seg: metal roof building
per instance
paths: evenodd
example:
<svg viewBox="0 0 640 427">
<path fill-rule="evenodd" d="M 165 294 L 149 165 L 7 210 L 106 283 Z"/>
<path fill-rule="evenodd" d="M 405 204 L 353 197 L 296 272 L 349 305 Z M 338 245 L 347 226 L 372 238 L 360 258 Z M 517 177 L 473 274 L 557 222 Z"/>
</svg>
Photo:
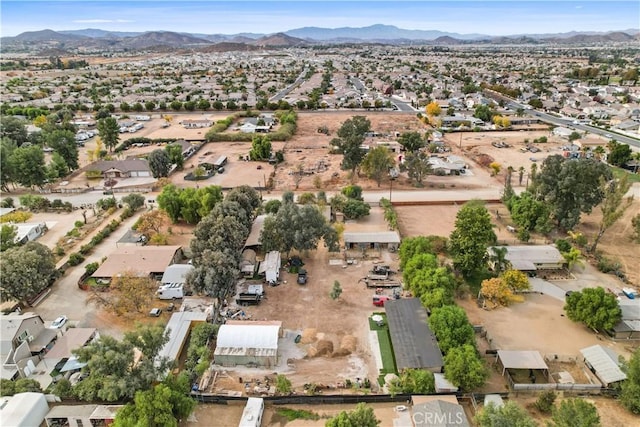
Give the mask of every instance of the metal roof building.
<svg viewBox="0 0 640 427">
<path fill-rule="evenodd" d="M 185 343 L 192 326 L 193 322 L 205 322 L 207 318 L 207 314 L 202 312 L 194 312 L 180 311 L 182 312 L 173 313 L 165 329 L 170 331 L 169 341 L 163 346 L 158 355 L 158 359 L 166 358 L 171 361 L 176 360 L 179 356 Z"/>
<path fill-rule="evenodd" d="M 357 247 L 364 249 L 377 249 L 382 248 L 397 249 L 400 243 L 400 235 L 395 231 L 386 231 L 382 232 L 343 232 L 343 238 L 346 249 L 353 249 Z"/>
<path fill-rule="evenodd" d="M 385 303 L 385 307 L 391 340 L 398 370 L 417 368 L 429 370 L 433 372 L 442 372 L 443 358 L 436 339 L 427 322 L 427 313 L 425 309 L 417 298 L 408 298 L 409 299 L 390 300 Z"/>
<path fill-rule="evenodd" d="M 522 271 L 535 271 L 539 269 L 562 269 L 566 262 L 558 249 L 551 245 L 540 245 L 536 246 L 530 245 L 515 246 L 496 246 L 496 248 L 506 248 L 507 251 L 505 259 L 510 262 L 514 269 Z M 489 257 L 494 256 L 493 247 L 488 247 L 487 252 Z"/>
<path fill-rule="evenodd" d="M 278 339 L 280 335 L 281 325 L 280 321 L 266 322 L 245 322 L 240 323 L 228 322 L 220 327 L 218 332 L 214 354 L 214 360 L 217 365 L 230 366 L 253 364 L 257 366 L 272 367 L 277 365 Z"/>
<path fill-rule="evenodd" d="M 618 360 L 619 355 L 613 350 L 601 345 L 596 345 L 579 350 L 583 356 L 585 364 L 593 370 L 604 386 L 620 381 L 624 380 L 628 377 L 620 368 Z"/>
<path fill-rule="evenodd" d="M 161 281 L 162 285 L 177 284 L 185 284 L 188 273 L 195 269 L 194 265 L 188 264 L 174 264 L 167 267 L 164 272 Z"/>
</svg>

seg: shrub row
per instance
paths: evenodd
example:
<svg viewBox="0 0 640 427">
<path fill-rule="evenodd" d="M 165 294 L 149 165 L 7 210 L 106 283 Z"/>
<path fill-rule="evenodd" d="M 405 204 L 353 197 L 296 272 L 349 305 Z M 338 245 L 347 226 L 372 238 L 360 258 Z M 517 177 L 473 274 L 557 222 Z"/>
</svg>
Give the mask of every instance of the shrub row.
<svg viewBox="0 0 640 427">
<path fill-rule="evenodd" d="M 78 252 L 82 255 L 86 255 L 90 253 L 96 245 L 100 243 L 114 231 L 118 228 L 121 222 L 133 215 L 133 211 L 127 206 L 120 215 L 119 219 L 115 219 L 111 221 L 108 225 L 99 232 L 91 239 L 89 243 L 81 246 Z M 71 265 L 77 265 L 76 263 Z"/>
</svg>

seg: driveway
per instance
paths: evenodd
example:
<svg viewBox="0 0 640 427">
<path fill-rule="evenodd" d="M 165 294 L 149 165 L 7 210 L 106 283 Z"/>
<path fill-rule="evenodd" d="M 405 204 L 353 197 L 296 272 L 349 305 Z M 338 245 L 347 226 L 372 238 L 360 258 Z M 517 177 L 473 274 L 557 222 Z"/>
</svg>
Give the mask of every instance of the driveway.
<svg viewBox="0 0 640 427">
<path fill-rule="evenodd" d="M 98 322 L 96 315 L 97 307 L 87 302 L 88 292 L 81 290 L 78 286 L 78 282 L 85 270 L 85 266 L 92 262 L 99 262 L 117 248 L 116 243 L 131 227 L 144 210 L 139 210 L 134 216 L 124 221 L 117 230 L 95 247 L 92 253 L 80 265 L 67 269 L 66 274 L 55 283 L 47 297 L 37 304 L 34 309 L 43 319 L 47 323 L 64 314 L 68 316 L 71 325 L 79 327 L 95 327 L 102 335 L 110 335 L 116 338 L 122 338 L 122 332 L 118 329 Z"/>
<path fill-rule="evenodd" d="M 533 291 L 538 292 L 542 294 L 548 295 L 565 303 L 565 290 L 555 284 L 551 283 L 539 278 L 530 278 L 529 281 L 531 285 Z"/>
</svg>

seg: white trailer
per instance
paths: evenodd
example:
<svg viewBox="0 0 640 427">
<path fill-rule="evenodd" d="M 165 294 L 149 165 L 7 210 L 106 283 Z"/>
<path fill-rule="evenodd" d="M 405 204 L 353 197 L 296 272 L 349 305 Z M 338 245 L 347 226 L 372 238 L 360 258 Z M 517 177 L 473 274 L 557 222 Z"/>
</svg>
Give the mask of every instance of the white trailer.
<svg viewBox="0 0 640 427">
<path fill-rule="evenodd" d="M 261 398 L 254 398 L 250 397 L 247 401 L 246 405 L 243 412 L 239 427 L 260 427 L 262 419 L 264 408 L 264 400 Z"/>
<path fill-rule="evenodd" d="M 159 299 L 164 300 L 168 300 L 179 299 L 183 298 L 184 294 L 184 285 L 180 283 L 181 284 L 171 284 L 163 285 L 159 287 L 156 293 Z"/>
</svg>

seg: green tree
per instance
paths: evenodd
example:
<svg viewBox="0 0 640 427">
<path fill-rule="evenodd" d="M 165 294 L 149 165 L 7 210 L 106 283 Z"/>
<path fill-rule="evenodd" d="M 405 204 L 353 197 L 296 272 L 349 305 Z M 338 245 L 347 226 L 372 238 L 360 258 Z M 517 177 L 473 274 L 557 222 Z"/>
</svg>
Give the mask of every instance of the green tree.
<svg viewBox="0 0 640 427">
<path fill-rule="evenodd" d="M 143 206 L 145 201 L 145 197 L 141 194 L 137 193 L 132 193 L 125 196 L 121 199 L 122 202 L 126 204 L 134 211 L 138 209 Z"/>
<path fill-rule="evenodd" d="M 471 201 L 464 204 L 456 216 L 455 228 L 450 237 L 450 245 L 449 249 L 454 261 L 454 266 L 467 276 L 481 270 L 486 264 L 486 252 L 487 246 L 495 243 L 497 239 L 493 229 L 489 213 L 482 202 L 476 201 Z"/>
<path fill-rule="evenodd" d="M 571 247 L 568 252 L 563 252 L 562 255 L 564 259 L 567 264 L 567 266 L 570 271 L 577 265 L 581 265 L 584 263 L 581 251 L 575 247 Z"/>
<path fill-rule="evenodd" d="M 390 387 L 391 394 L 433 394 L 435 391 L 435 380 L 432 372 L 422 369 L 404 369 L 399 378 L 393 381 Z"/>
<path fill-rule="evenodd" d="M 0 141 L 0 190 L 10 193 L 9 184 L 15 184 L 16 180 L 16 173 L 12 159 L 12 155 L 17 146 L 12 140 L 3 137 Z"/>
<path fill-rule="evenodd" d="M 405 158 L 405 161 L 400 165 L 402 171 L 407 171 L 408 175 L 414 182 L 416 186 L 421 187 L 423 186 L 423 182 L 427 175 L 432 172 L 432 167 L 429 161 L 429 155 L 421 151 L 413 153 L 408 153 Z"/>
<path fill-rule="evenodd" d="M 341 166 L 343 170 L 351 170 L 353 175 L 362 162 L 366 153 L 361 147 L 365 139 L 365 134 L 371 130 L 371 122 L 365 116 L 353 116 L 352 118 L 345 121 L 341 126 L 337 133 L 337 138 L 332 139 L 331 144 L 336 147 L 343 156 L 343 160 Z"/>
<path fill-rule="evenodd" d="M 444 357 L 444 364 L 445 378 L 465 391 L 470 391 L 483 385 L 488 376 L 488 371 L 482 359 L 480 358 L 474 345 L 465 344 L 454 348 L 451 348 Z"/>
<path fill-rule="evenodd" d="M 45 140 L 48 146 L 54 149 L 64 160 L 69 170 L 73 171 L 79 168 L 78 159 L 78 151 L 77 144 L 75 140 L 75 136 L 73 132 L 69 130 L 59 130 L 59 129 L 45 135 Z"/>
<path fill-rule="evenodd" d="M 602 177 L 600 183 L 603 188 L 604 198 L 599 206 L 602 213 L 602 218 L 599 225 L 597 234 L 593 244 L 588 251 L 595 254 L 598 243 L 608 228 L 609 228 L 619 220 L 627 209 L 631 204 L 633 200 L 633 196 L 626 198 L 625 197 L 631 186 L 626 174 L 619 180 L 614 180 L 606 183 Z"/>
<path fill-rule="evenodd" d="M 535 404 L 536 408 L 541 412 L 546 414 L 551 413 L 554 407 L 554 403 L 558 395 L 552 390 L 546 390 L 540 394 Z"/>
<path fill-rule="evenodd" d="M 485 406 L 481 412 L 476 415 L 476 421 L 480 427 L 537 427 L 537 424 L 523 408 L 513 401 L 509 401 L 499 408 L 492 402 Z"/>
<path fill-rule="evenodd" d="M 42 389 L 40 384 L 37 380 L 29 378 L 21 378 L 15 381 L 15 394 L 29 392 L 42 393 Z"/>
<path fill-rule="evenodd" d="M 114 117 L 109 117 L 102 119 L 98 120 L 97 125 L 98 133 L 103 144 L 107 148 L 111 151 L 115 148 L 119 141 L 119 127 L 117 121 Z"/>
<path fill-rule="evenodd" d="M 465 345 L 475 346 L 475 333 L 473 328 L 468 319 L 464 310 L 457 306 L 444 306 L 439 308 L 434 309 L 428 319 L 429 325 L 433 331 L 438 341 L 439 346 L 443 353 L 447 354 L 451 349 Z"/>
<path fill-rule="evenodd" d="M 628 363 L 626 363 L 623 367 L 628 378 L 622 382 L 621 387 L 620 401 L 624 407 L 632 413 L 640 415 L 640 348 L 637 348 L 633 353 Z"/>
<path fill-rule="evenodd" d="M 3 115 L 0 119 L 0 138 L 11 140 L 18 147 L 27 142 L 28 138 L 26 127 L 28 123 L 23 119 L 16 117 Z"/>
<path fill-rule="evenodd" d="M 276 199 L 271 199 L 264 204 L 264 212 L 267 214 L 277 214 L 277 213 L 283 203 L 280 200 Z"/>
<path fill-rule="evenodd" d="M 10 224 L 2 224 L 0 231 L 0 252 L 3 252 L 12 247 L 16 245 L 15 239 L 17 235 L 17 226 Z"/>
<path fill-rule="evenodd" d="M 10 159 L 11 167 L 14 172 L 15 181 L 24 186 L 30 188 L 43 186 L 47 180 L 46 170 L 45 166 L 44 153 L 40 147 L 32 145 L 32 146 L 17 147 L 12 153 Z"/>
<path fill-rule="evenodd" d="M 50 249 L 38 242 L 29 242 L 22 246 L 10 248 L 4 252 L 0 258 L 0 290 L 1 288 L 0 299 L 4 301 L 12 300 L 23 301 L 37 294 L 47 288 L 55 278 L 57 274 L 54 257 Z"/>
<path fill-rule="evenodd" d="M 615 326 L 621 319 L 621 310 L 616 299 L 615 295 L 608 293 L 601 287 L 595 288 L 586 288 L 579 292 L 575 292 L 566 297 L 566 303 L 564 307 L 568 317 L 572 320 L 578 322 L 583 322 L 587 327 L 598 330 L 609 330 Z"/>
<path fill-rule="evenodd" d="M 60 177 L 65 177 L 70 172 L 67 164 L 62 156 L 58 153 L 54 152 L 52 156 L 50 164 L 48 166 L 47 173 L 49 180 L 54 180 Z"/>
<path fill-rule="evenodd" d="M 510 267 L 510 262 L 505 258 L 509 250 L 505 247 L 497 247 L 495 246 L 490 248 L 492 253 L 489 258 L 493 265 L 493 269 L 495 272 L 500 273 Z"/>
<path fill-rule="evenodd" d="M 415 237 L 404 238 L 401 243 L 399 250 L 400 265 L 400 269 L 404 270 L 408 261 L 418 254 L 425 253 L 436 253 L 437 251 L 435 246 L 436 240 L 445 240 L 439 236 L 417 236 Z"/>
<path fill-rule="evenodd" d="M 608 163 L 615 166 L 622 166 L 628 162 L 632 157 L 633 153 L 629 145 L 625 144 L 621 144 L 614 141 L 613 140 L 614 144 L 610 144 L 610 150 L 609 154 L 607 158 Z"/>
<path fill-rule="evenodd" d="M 601 424 L 597 409 L 594 405 L 580 398 L 563 400 L 558 407 L 554 408 L 552 417 L 552 421 L 549 425 L 553 427 L 572 427 L 576 426 L 585 427 L 599 427 Z"/>
<path fill-rule="evenodd" d="M 334 300 L 338 299 L 342 293 L 342 289 L 340 284 L 339 281 L 335 280 L 331 291 L 330 294 L 331 299 Z"/>
<path fill-rule="evenodd" d="M 400 143 L 408 153 L 414 153 L 418 151 L 426 145 L 426 141 L 419 132 L 405 132 L 407 133 L 402 133 L 398 139 L 398 143 Z"/>
<path fill-rule="evenodd" d="M 362 162 L 362 169 L 369 179 L 373 179 L 376 183 L 379 188 L 383 178 L 389 174 L 390 169 L 394 166 L 394 162 L 390 152 L 385 146 L 378 146 L 369 151 Z"/>
<path fill-rule="evenodd" d="M 169 156 L 165 150 L 157 149 L 149 154 L 147 158 L 150 169 L 154 178 L 167 177 L 169 174 L 171 167 L 171 161 Z"/>
<path fill-rule="evenodd" d="M 558 155 L 548 156 L 544 161 L 542 169 L 535 179 L 535 194 L 537 199 L 541 200 L 551 207 L 553 216 L 558 226 L 566 230 L 573 229 L 579 222 L 582 213 L 590 213 L 593 207 L 599 204 L 604 198 L 603 188 L 599 184 L 603 178 L 607 183 L 612 177 L 612 172 L 606 164 L 590 159 L 577 159 L 569 161 Z"/>
<path fill-rule="evenodd" d="M 267 160 L 271 157 L 272 151 L 272 145 L 269 137 L 262 135 L 254 135 L 252 142 L 252 147 L 249 154 L 251 160 L 258 161 L 263 160 Z"/>
<path fill-rule="evenodd" d="M 633 217 L 631 223 L 633 228 L 633 232 L 631 238 L 636 242 L 640 242 L 640 213 Z"/>
<path fill-rule="evenodd" d="M 182 387 L 176 390 L 165 384 L 165 382 L 154 386 L 152 389 L 144 391 L 137 391 L 134 399 L 134 403 L 129 403 L 117 413 L 113 426 L 118 427 L 131 427 L 135 426 L 156 427 L 177 427 L 180 420 L 185 418 L 192 412 L 196 405 L 196 401 L 188 396 L 188 388 Z"/>
<path fill-rule="evenodd" d="M 343 411 L 336 416 L 330 419 L 325 423 L 325 427 L 376 427 L 380 425 L 380 421 L 375 416 L 373 409 L 364 403 L 359 403 L 354 410 L 349 412 Z"/>
<path fill-rule="evenodd" d="M 492 110 L 489 106 L 483 105 L 479 105 L 475 107 L 474 115 L 473 116 L 485 122 L 489 123 L 491 122 L 494 115 L 496 115 L 496 112 Z"/>
<path fill-rule="evenodd" d="M 182 146 L 178 144 L 169 144 L 164 148 L 169 158 L 171 164 L 174 164 L 178 170 L 183 170 L 184 158 L 182 154 Z"/>
<path fill-rule="evenodd" d="M 536 200 L 530 192 L 525 191 L 518 196 L 513 196 L 507 204 L 511 213 L 511 217 L 514 222 L 520 229 L 524 229 L 530 232 L 534 231 L 545 234 L 551 231 L 552 225 L 550 219 L 551 210 L 549 206 L 542 201 Z"/>
</svg>

